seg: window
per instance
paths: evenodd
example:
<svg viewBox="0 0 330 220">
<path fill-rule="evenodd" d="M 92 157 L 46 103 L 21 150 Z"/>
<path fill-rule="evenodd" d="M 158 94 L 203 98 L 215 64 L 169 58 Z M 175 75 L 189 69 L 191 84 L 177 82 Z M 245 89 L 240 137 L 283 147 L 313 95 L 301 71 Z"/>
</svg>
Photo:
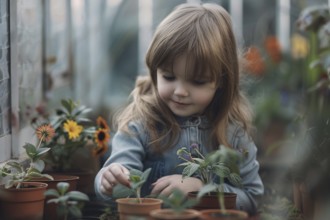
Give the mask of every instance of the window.
<svg viewBox="0 0 330 220">
<path fill-rule="evenodd" d="M 8 1 L 1 1 L 0 4 L 0 146 L 1 150 L 0 157 L 0 162 L 4 161 L 10 157 L 11 150 L 10 148 L 11 144 L 10 125 L 10 87 L 9 55 L 10 57 L 9 50 L 9 30 L 8 32 L 9 26 L 9 10 Z"/>
</svg>

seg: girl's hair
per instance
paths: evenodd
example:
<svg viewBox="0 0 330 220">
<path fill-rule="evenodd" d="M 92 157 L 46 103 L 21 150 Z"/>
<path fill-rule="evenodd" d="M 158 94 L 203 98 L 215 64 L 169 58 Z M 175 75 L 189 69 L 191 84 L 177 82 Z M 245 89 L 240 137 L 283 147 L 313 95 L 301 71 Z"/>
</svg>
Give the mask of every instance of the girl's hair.
<svg viewBox="0 0 330 220">
<path fill-rule="evenodd" d="M 226 137 L 226 133 L 229 123 L 239 123 L 244 129 L 249 130 L 251 125 L 252 115 L 251 109 L 247 100 L 240 90 L 239 84 L 240 76 L 239 57 L 230 17 L 226 10 L 218 5 L 210 3 L 200 5 L 196 4 L 184 4 L 180 5 L 161 22 L 157 28 L 150 46 L 147 52 L 146 61 L 149 71 L 149 75 L 137 79 L 136 86 L 131 95 L 133 101 L 119 116 L 118 121 L 118 129 L 124 131 L 128 131 L 128 123 L 133 120 L 141 121 L 150 136 L 150 146 L 154 149 L 162 151 L 172 146 L 177 140 L 180 128 L 173 114 L 160 98 L 157 89 L 157 68 L 162 67 L 173 67 L 173 62 L 179 55 L 187 54 L 186 77 L 191 78 L 195 78 L 206 77 L 217 82 L 218 88 L 212 101 L 205 113 L 211 123 L 211 137 L 214 149 L 220 144 L 230 146 Z M 211 74 L 205 76 L 206 71 Z"/>
</svg>

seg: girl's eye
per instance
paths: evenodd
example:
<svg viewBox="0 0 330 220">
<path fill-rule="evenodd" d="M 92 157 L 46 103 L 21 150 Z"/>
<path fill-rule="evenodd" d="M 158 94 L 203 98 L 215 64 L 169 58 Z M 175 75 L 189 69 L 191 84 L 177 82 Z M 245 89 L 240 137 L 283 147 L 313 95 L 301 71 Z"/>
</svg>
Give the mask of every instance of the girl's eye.
<svg viewBox="0 0 330 220">
<path fill-rule="evenodd" d="M 200 80 L 194 80 L 191 82 L 195 85 L 203 85 L 207 83 L 206 81 Z"/>
<path fill-rule="evenodd" d="M 174 81 L 175 79 L 175 77 L 173 76 L 163 75 L 163 78 L 168 81 Z"/>
</svg>

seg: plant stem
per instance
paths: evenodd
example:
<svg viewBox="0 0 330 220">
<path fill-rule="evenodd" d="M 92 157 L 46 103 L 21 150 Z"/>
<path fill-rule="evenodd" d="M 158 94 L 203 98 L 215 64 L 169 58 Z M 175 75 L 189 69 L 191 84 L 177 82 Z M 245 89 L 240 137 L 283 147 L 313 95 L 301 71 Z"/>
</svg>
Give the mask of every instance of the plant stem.
<svg viewBox="0 0 330 220">
<path fill-rule="evenodd" d="M 223 186 L 224 182 L 224 178 L 220 177 L 220 187 L 219 196 L 219 200 L 221 211 L 225 213 L 226 211 L 224 199 L 224 190 Z"/>
<path fill-rule="evenodd" d="M 141 188 L 137 188 L 137 189 L 136 193 L 137 197 L 139 203 L 142 203 L 141 196 Z"/>
</svg>

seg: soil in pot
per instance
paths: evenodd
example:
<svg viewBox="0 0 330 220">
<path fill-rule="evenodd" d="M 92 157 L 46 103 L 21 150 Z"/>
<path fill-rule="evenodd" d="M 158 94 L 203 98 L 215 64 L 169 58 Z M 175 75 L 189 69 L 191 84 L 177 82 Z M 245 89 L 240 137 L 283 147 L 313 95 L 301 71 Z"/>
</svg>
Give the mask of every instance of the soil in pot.
<svg viewBox="0 0 330 220">
<path fill-rule="evenodd" d="M 192 209 L 187 209 L 180 213 L 176 213 L 171 209 L 157 209 L 150 212 L 150 216 L 154 218 L 152 219 L 159 220 L 196 220 L 200 219 L 201 214 L 199 211 Z"/>
<path fill-rule="evenodd" d="M 44 202 L 45 198 L 44 193 L 47 188 L 47 184 L 39 182 L 24 182 L 21 184 L 21 188 L 17 189 L 16 188 L 4 189 L 4 187 L 0 185 L 0 219 L 21 220 L 42 220 L 44 212 Z"/>
<path fill-rule="evenodd" d="M 212 209 L 219 209 L 220 207 L 218 196 L 216 192 L 212 192 L 209 194 L 207 194 L 200 198 L 199 203 L 193 207 L 193 208 L 197 210 Z M 228 209 L 236 209 L 236 199 L 237 195 L 234 193 L 225 192 L 224 194 L 225 202 L 225 208 Z M 192 198 L 196 199 L 198 192 L 189 192 L 188 194 L 188 198 Z"/>
<path fill-rule="evenodd" d="M 142 198 L 142 203 L 138 203 L 136 198 L 121 198 L 116 200 L 116 201 L 118 205 L 119 219 L 121 220 L 142 219 L 148 220 L 152 220 L 152 218 L 150 215 L 151 210 L 160 209 L 163 202 L 161 199 L 151 198 Z"/>
<path fill-rule="evenodd" d="M 205 210 L 201 210 L 202 216 L 201 214 L 201 219 L 204 220 L 243 220 L 248 219 L 248 213 L 243 211 L 230 209 L 227 209 L 225 213 L 221 210 L 217 209 L 207 209 Z"/>
</svg>

